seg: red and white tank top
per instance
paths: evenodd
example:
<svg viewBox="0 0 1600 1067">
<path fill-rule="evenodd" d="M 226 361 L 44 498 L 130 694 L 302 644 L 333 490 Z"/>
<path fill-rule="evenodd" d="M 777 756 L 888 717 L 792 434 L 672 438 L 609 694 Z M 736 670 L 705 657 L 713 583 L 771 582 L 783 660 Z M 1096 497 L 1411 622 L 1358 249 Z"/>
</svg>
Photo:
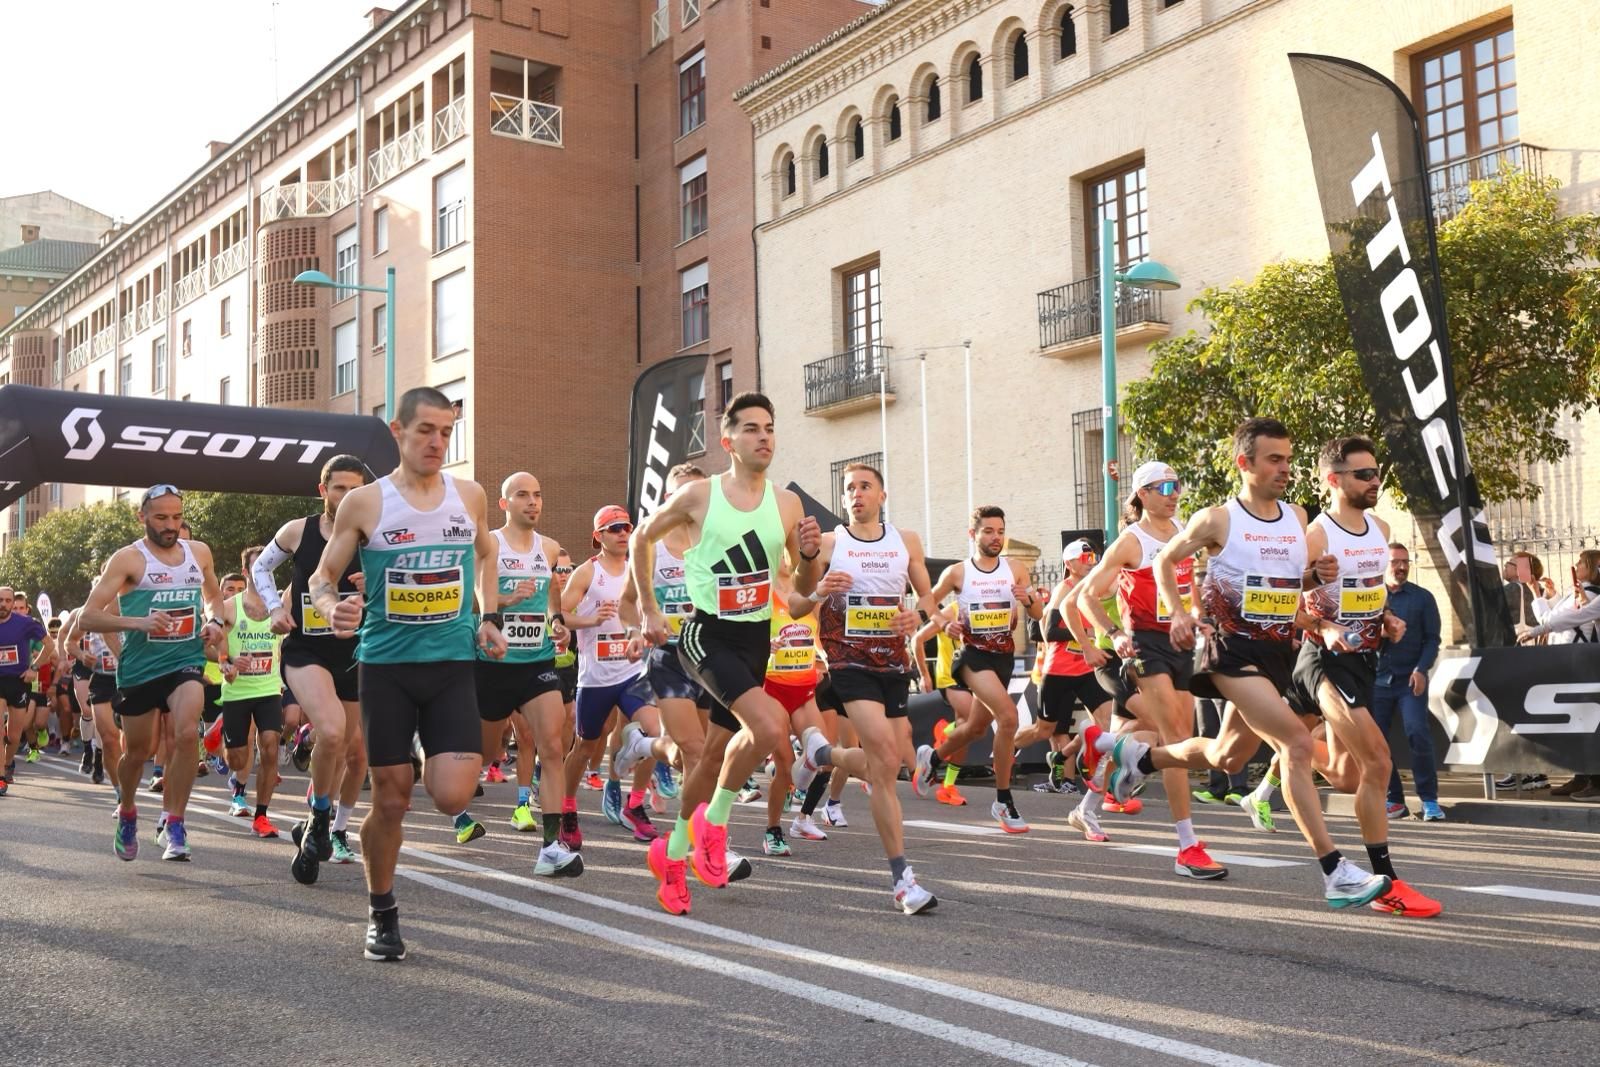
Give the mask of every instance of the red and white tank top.
<svg viewBox="0 0 1600 1067">
<path fill-rule="evenodd" d="M 1300 601 L 1301 584 L 1308 560 L 1305 532 L 1290 509 L 1279 502 L 1277 518 L 1269 521 L 1256 518 L 1234 497 L 1225 506 L 1229 519 L 1228 538 L 1221 551 L 1210 558 L 1201 593 L 1203 610 L 1224 633 L 1263 641 L 1290 642 L 1294 637 L 1294 622 Z"/>
<path fill-rule="evenodd" d="M 1140 564 L 1135 568 L 1126 568 L 1119 571 L 1117 589 L 1122 623 L 1131 631 L 1156 631 L 1164 633 L 1170 630 L 1171 611 L 1161 598 L 1157 586 L 1153 565 L 1156 557 L 1167 544 L 1144 529 L 1141 523 L 1135 523 L 1127 528 L 1138 540 L 1141 550 Z M 1185 612 L 1192 609 L 1191 585 L 1194 560 L 1192 556 L 1181 560 L 1177 568 L 1177 583 Z M 1175 519 L 1175 535 L 1184 529 L 1182 521 Z"/>
<path fill-rule="evenodd" d="M 843 524 L 835 528 L 833 550 L 828 562 L 828 572 L 849 574 L 853 580 L 849 592 L 831 595 L 818 605 L 822 646 L 831 668 L 851 668 L 890 673 L 905 673 L 913 669 L 905 639 L 894 631 L 892 621 L 902 609 L 908 580 L 909 554 L 898 530 L 885 521 L 880 538 L 868 541 L 855 538 Z"/>
<path fill-rule="evenodd" d="M 1046 640 L 1041 647 L 1042 655 L 1042 674 L 1049 676 L 1081 676 L 1092 671 L 1083 657 L 1083 648 L 1073 637 L 1069 636 L 1063 641 Z M 1045 618 L 1046 631 L 1059 620 L 1065 627 L 1065 616 L 1059 608 L 1050 611 Z M 1080 612 L 1080 617 L 1085 633 L 1093 633 L 1092 622 Z M 1069 595 L 1062 599 L 1062 606 L 1069 610 L 1077 610 L 1073 603 L 1075 599 Z"/>
<path fill-rule="evenodd" d="M 1307 610 L 1319 618 L 1339 622 L 1347 632 L 1347 642 L 1358 646 L 1360 651 L 1376 651 L 1382 643 L 1382 617 L 1387 604 L 1387 589 L 1384 578 L 1388 562 L 1387 541 L 1376 523 L 1364 515 L 1366 530 L 1356 535 L 1342 527 L 1324 512 L 1312 524 L 1323 530 L 1327 539 L 1327 551 L 1339 560 L 1339 576 L 1335 581 L 1315 588 L 1306 595 Z M 1311 639 L 1322 643 L 1321 635 L 1313 632 Z"/>
<path fill-rule="evenodd" d="M 628 661 L 625 627 L 617 614 L 595 626 L 577 630 L 579 653 L 579 685 L 594 687 L 616 685 L 629 680 L 644 670 L 644 663 Z M 607 571 L 600 556 L 591 558 L 592 572 L 590 583 L 575 612 L 581 616 L 595 615 L 603 604 L 619 604 L 625 587 L 626 573 L 614 575 Z"/>
<path fill-rule="evenodd" d="M 958 598 L 961 619 L 966 629 L 966 643 L 983 651 L 1014 656 L 1013 622 L 1016 600 L 1012 590 L 1013 572 L 1004 560 L 997 559 L 995 568 L 990 572 L 982 569 L 969 557 L 963 564 L 962 586 Z"/>
</svg>

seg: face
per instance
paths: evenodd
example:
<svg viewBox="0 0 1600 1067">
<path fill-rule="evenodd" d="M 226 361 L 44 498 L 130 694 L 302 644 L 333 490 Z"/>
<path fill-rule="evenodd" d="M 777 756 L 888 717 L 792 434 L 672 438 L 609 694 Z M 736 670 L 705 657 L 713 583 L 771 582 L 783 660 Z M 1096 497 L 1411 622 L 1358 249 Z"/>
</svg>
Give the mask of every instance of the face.
<svg viewBox="0 0 1600 1067">
<path fill-rule="evenodd" d="M 1389 562 L 1387 576 L 1390 584 L 1398 586 L 1408 580 L 1410 563 L 1408 550 L 1400 549 L 1390 549 Z"/>
<path fill-rule="evenodd" d="M 353 472 L 340 471 L 331 473 L 329 484 L 319 486 L 319 493 L 324 500 L 325 512 L 330 519 L 335 518 L 339 504 L 350 491 L 365 484 L 365 478 L 360 474 Z"/>
<path fill-rule="evenodd" d="M 1092 552 L 1088 552 L 1079 556 L 1065 560 L 1065 566 L 1068 573 L 1075 581 L 1083 579 L 1096 563 L 1096 555 Z"/>
<path fill-rule="evenodd" d="M 1139 498 L 1146 514 L 1158 519 L 1169 519 L 1175 514 L 1183 491 L 1182 483 L 1174 479 L 1140 487 L 1138 491 Z"/>
<path fill-rule="evenodd" d="M 500 500 L 500 507 L 506 513 L 508 523 L 529 530 L 537 524 L 542 514 L 542 487 L 536 478 L 529 474 L 523 473 L 513 476 L 502 489 L 506 494 Z"/>
<path fill-rule="evenodd" d="M 232 579 L 221 582 L 221 586 L 222 594 L 225 599 L 229 599 L 245 591 L 246 583 L 237 579 Z"/>
<path fill-rule="evenodd" d="M 182 518 L 182 498 L 169 494 L 164 496 L 154 497 L 145 503 L 140 513 L 145 525 L 147 538 L 158 547 L 171 548 L 181 536 L 187 538 L 187 527 Z"/>
<path fill-rule="evenodd" d="M 1373 507 L 1377 502 L 1381 485 L 1381 474 L 1375 457 L 1369 452 L 1353 452 L 1335 470 L 1327 475 L 1329 485 L 1351 506 L 1364 509 Z"/>
<path fill-rule="evenodd" d="M 1292 442 L 1285 438 L 1257 437 L 1254 457 L 1240 456 L 1236 461 L 1246 484 L 1272 499 L 1280 499 L 1287 487 L 1291 473 Z"/>
<path fill-rule="evenodd" d="M 850 473 L 842 492 L 842 502 L 852 519 L 859 522 L 873 522 L 879 514 L 885 494 L 883 488 L 871 471 L 855 470 Z"/>
<path fill-rule="evenodd" d="M 1594 583 L 1596 575 L 1596 569 L 1592 562 L 1588 559 L 1580 557 L 1575 567 L 1576 574 L 1580 582 Z"/>
<path fill-rule="evenodd" d="M 601 550 L 611 557 L 627 555 L 629 537 L 633 528 L 632 522 L 620 520 L 609 524 L 597 532 Z"/>
<path fill-rule="evenodd" d="M 1005 544 L 1005 520 L 1000 518 L 986 518 L 981 520 L 977 528 L 971 532 L 972 539 L 980 554 L 987 559 L 997 558 L 1001 553 Z"/>
<path fill-rule="evenodd" d="M 192 530 L 186 520 L 179 523 L 179 537 L 184 540 L 194 540 Z"/>
<path fill-rule="evenodd" d="M 397 420 L 391 423 L 391 430 L 397 443 L 403 466 L 416 474 L 431 475 L 439 471 L 448 452 L 450 439 L 454 431 L 455 414 L 453 409 L 419 405 L 410 424 L 404 426 Z"/>
<path fill-rule="evenodd" d="M 725 434 L 720 440 L 724 448 L 743 468 L 759 473 L 766 471 L 771 463 L 775 447 L 775 427 L 773 418 L 765 409 L 758 406 L 742 408 L 736 415 L 737 420 L 731 434 Z"/>
<path fill-rule="evenodd" d="M 30 616 L 30 606 L 24 594 L 15 594 L 11 607 L 14 612 L 25 617 Z"/>
<path fill-rule="evenodd" d="M 12 614 L 15 596 L 14 591 L 11 587 L 0 587 L 0 619 L 8 618 Z"/>
</svg>

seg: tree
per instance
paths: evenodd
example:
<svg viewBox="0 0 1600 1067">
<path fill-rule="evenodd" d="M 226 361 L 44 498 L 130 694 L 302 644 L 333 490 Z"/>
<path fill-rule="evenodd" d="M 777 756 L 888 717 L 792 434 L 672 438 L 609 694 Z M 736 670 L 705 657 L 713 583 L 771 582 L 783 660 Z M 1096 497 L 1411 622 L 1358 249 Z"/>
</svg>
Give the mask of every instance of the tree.
<svg viewBox="0 0 1600 1067">
<path fill-rule="evenodd" d="M 1582 413 L 1600 405 L 1600 268 L 1600 215 L 1560 215 L 1555 193 L 1559 183 L 1513 172 L 1492 181 L 1474 183 L 1469 205 L 1438 229 L 1438 254 L 1459 404 L 1468 449 L 1481 491 L 1488 501 L 1535 498 L 1542 488 L 1525 477 L 1526 463 L 1563 459 L 1571 446 L 1555 429 L 1564 411 Z M 1302 448 L 1288 498 L 1304 504 L 1318 502 L 1318 492 L 1308 455 L 1323 441 L 1353 432 L 1372 436 L 1383 450 L 1381 434 L 1358 364 L 1330 258 L 1270 264 L 1250 282 L 1206 290 L 1189 306 L 1206 316 L 1210 334 L 1189 333 L 1153 345 L 1154 362 L 1149 377 L 1130 383 L 1123 407 L 1138 453 L 1163 458 L 1186 480 L 1190 508 L 1220 502 L 1236 489 L 1230 437 L 1237 422 L 1256 414 L 1282 419 Z"/>
<path fill-rule="evenodd" d="M 315 498 L 205 492 L 196 491 L 185 494 L 184 514 L 196 539 L 206 543 L 211 548 L 217 575 L 239 570 L 241 552 L 246 547 L 266 544 L 283 524 L 292 519 L 305 516 L 321 510 L 321 501 Z"/>
<path fill-rule="evenodd" d="M 37 595 L 41 591 L 49 593 L 57 612 L 82 604 L 105 562 L 115 551 L 141 537 L 144 531 L 133 506 L 123 501 L 49 512 L 31 526 L 0 560 L 0 583 Z"/>
</svg>

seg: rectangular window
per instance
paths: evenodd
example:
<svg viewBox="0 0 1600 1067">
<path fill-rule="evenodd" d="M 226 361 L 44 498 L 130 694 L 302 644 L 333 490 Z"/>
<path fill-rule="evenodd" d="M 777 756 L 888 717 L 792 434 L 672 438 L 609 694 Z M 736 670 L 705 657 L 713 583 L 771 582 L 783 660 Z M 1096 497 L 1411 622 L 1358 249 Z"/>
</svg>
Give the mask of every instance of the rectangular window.
<svg viewBox="0 0 1600 1067">
<path fill-rule="evenodd" d="M 353 319 L 334 327 L 333 342 L 335 362 L 334 371 L 334 394 L 339 395 L 352 391 L 356 385 L 357 349 L 357 322 Z"/>
<path fill-rule="evenodd" d="M 97 392 L 103 396 L 106 392 L 106 371 L 102 368 L 98 373 Z"/>
<path fill-rule="evenodd" d="M 433 286 L 434 320 L 434 359 L 467 349 L 468 343 L 470 289 L 467 285 L 467 276 L 464 268 L 435 281 Z"/>
<path fill-rule="evenodd" d="M 388 251 L 389 243 L 389 210 L 386 206 L 377 208 L 373 215 L 373 254 L 378 255 Z"/>
<path fill-rule="evenodd" d="M 680 137 L 704 124 L 706 116 L 705 56 L 702 48 L 680 64 L 679 88 L 680 94 Z"/>
<path fill-rule="evenodd" d="M 466 190 L 466 174 L 465 165 L 461 164 L 434 178 L 435 228 L 435 252 L 442 251 L 458 244 L 464 239 L 464 214 Z"/>
<path fill-rule="evenodd" d="M 355 226 L 350 226 L 336 235 L 334 241 L 335 274 L 334 281 L 340 285 L 351 286 L 358 284 L 357 273 L 358 252 Z M 333 296 L 334 303 L 354 295 L 351 290 L 335 290 Z"/>
<path fill-rule="evenodd" d="M 1474 32 L 1419 55 L 1413 59 L 1413 91 L 1424 125 L 1427 163 L 1432 168 L 1487 153 L 1520 139 L 1514 35 L 1510 22 L 1504 22 Z"/>
<path fill-rule="evenodd" d="M 706 398 L 706 381 L 704 375 L 696 381 L 696 392 L 691 420 L 687 453 L 692 456 L 703 455 L 706 450 L 706 414 L 705 410 Z"/>
<path fill-rule="evenodd" d="M 709 336 L 709 271 L 707 263 L 703 262 L 681 272 L 682 348 L 704 343 Z"/>
<path fill-rule="evenodd" d="M 844 349 L 868 359 L 873 358 L 875 349 L 882 341 L 882 331 L 879 263 L 874 262 L 846 272 L 843 279 L 844 323 Z"/>
<path fill-rule="evenodd" d="M 1097 407 L 1073 413 L 1071 418 L 1073 458 L 1078 527 L 1090 529 L 1097 528 L 1103 523 L 1105 494 L 1104 427 L 1104 411 Z M 1118 431 L 1118 468 L 1125 472 L 1132 470 L 1132 442 L 1126 431 Z"/>
<path fill-rule="evenodd" d="M 687 240 L 705 231 L 708 225 L 707 208 L 708 197 L 707 192 L 706 156 L 703 154 L 680 167 L 681 240 Z"/>
<path fill-rule="evenodd" d="M 219 403 L 225 405 L 231 404 L 231 382 L 229 378 L 225 377 L 219 380 Z"/>
<path fill-rule="evenodd" d="M 1116 268 L 1120 270 L 1146 259 L 1149 254 L 1149 219 L 1145 164 L 1142 158 L 1112 172 L 1084 182 L 1086 202 L 1085 211 L 1088 258 L 1086 274 L 1094 277 L 1099 275 L 1101 220 L 1108 217 L 1115 221 L 1116 245 L 1113 251 Z"/>
<path fill-rule="evenodd" d="M 726 412 L 734 394 L 734 383 L 732 361 L 721 361 L 717 366 L 718 380 L 718 413 Z"/>
<path fill-rule="evenodd" d="M 231 297 L 223 297 L 219 304 L 219 336 L 226 337 L 231 336 Z"/>
<path fill-rule="evenodd" d="M 192 320 L 186 319 L 181 322 L 180 333 L 180 351 L 182 356 L 186 358 L 192 355 Z M 163 338 L 163 356 L 165 342 Z"/>
<path fill-rule="evenodd" d="M 372 349 L 375 354 L 382 354 L 387 346 L 387 324 L 386 305 L 381 305 L 373 310 L 371 335 L 373 339 Z"/>
<path fill-rule="evenodd" d="M 1110 0 L 1108 16 L 1108 34 L 1114 34 L 1127 28 L 1130 23 L 1130 9 L 1129 0 Z"/>
<path fill-rule="evenodd" d="M 464 462 L 467 457 L 467 429 L 465 415 L 465 379 L 460 379 L 439 387 L 440 391 L 451 401 L 455 416 L 451 435 L 443 461 L 445 465 Z"/>
<path fill-rule="evenodd" d="M 153 395 L 160 395 L 165 393 L 167 384 L 167 343 L 165 337 L 157 337 L 152 344 L 152 378 L 151 389 Z M 184 337 L 187 343 L 187 330 Z M 189 323 L 185 322 L 185 328 Z"/>
<path fill-rule="evenodd" d="M 118 389 L 118 395 L 125 396 L 133 395 L 133 359 L 131 355 L 123 355 L 119 362 Z"/>
</svg>

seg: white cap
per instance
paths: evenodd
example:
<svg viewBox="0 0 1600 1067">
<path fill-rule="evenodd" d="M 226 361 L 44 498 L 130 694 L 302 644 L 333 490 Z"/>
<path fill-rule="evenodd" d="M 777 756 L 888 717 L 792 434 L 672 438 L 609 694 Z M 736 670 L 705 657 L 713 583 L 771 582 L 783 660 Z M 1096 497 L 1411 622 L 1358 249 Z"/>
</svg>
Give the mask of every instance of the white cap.
<svg viewBox="0 0 1600 1067">
<path fill-rule="evenodd" d="M 1063 548 L 1062 556 L 1063 562 L 1077 559 L 1086 554 L 1093 554 L 1095 550 L 1093 545 L 1085 538 L 1079 538 L 1067 543 Z"/>
<path fill-rule="evenodd" d="M 1180 476 L 1167 464 L 1157 461 L 1151 461 L 1143 464 L 1134 473 L 1131 486 L 1135 490 L 1169 480 L 1178 481 Z"/>
</svg>

